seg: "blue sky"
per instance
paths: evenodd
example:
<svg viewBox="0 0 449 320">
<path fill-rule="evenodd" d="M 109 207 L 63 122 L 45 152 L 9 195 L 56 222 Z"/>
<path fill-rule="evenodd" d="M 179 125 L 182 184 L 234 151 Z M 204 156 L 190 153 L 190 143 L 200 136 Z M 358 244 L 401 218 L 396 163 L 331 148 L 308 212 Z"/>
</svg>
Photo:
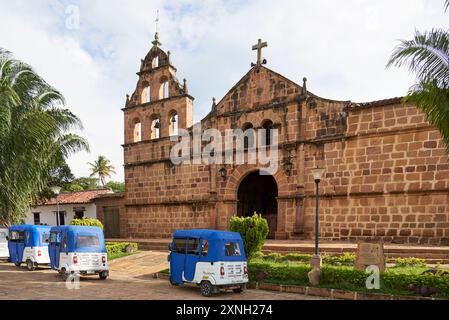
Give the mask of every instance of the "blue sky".
<svg viewBox="0 0 449 320">
<path fill-rule="evenodd" d="M 101 154 L 111 159 L 117 170 L 116 180 L 123 180 L 123 158 L 121 145 L 123 141 L 123 115 L 121 110 L 127 93 L 131 94 L 135 87 L 140 61 L 151 47 L 155 28 L 156 10 L 160 11 L 160 35 L 163 49 L 170 50 L 180 80 L 187 78 L 190 93 L 196 98 L 194 107 L 195 121 L 200 120 L 210 109 L 212 96 L 220 99 L 248 70 L 256 55 L 250 48 L 260 38 L 268 42 L 269 47 L 264 50 L 264 56 L 268 61 L 268 67 L 299 83 L 305 75 L 309 80 L 308 89 L 321 97 L 362 102 L 404 95 L 415 79 L 404 70 L 385 70 L 385 65 L 398 39 L 411 39 L 415 29 L 426 30 L 436 27 L 449 28 L 449 13 L 443 14 L 443 0 L 282 0 L 273 1 L 265 0 L 232 1 L 216 0 L 201 1 L 197 0 L 162 1 L 158 0 L 78 0 L 20 0 L 14 1 L 0 0 L 0 46 L 12 51 L 16 57 L 29 63 L 50 83 L 65 95 L 68 105 L 83 121 L 85 128 L 81 133 L 91 143 L 91 153 L 80 153 L 68 160 L 76 176 L 88 175 L 87 163 Z M 79 12 L 79 28 L 73 28 L 73 10 Z"/>
</svg>

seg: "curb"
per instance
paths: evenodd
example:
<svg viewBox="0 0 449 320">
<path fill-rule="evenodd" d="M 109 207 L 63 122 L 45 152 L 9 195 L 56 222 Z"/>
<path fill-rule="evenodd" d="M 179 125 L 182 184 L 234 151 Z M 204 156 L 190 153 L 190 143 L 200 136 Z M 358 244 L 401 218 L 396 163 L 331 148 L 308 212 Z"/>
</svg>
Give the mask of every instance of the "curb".
<svg viewBox="0 0 449 320">
<path fill-rule="evenodd" d="M 315 287 L 310 287 L 287 285 L 282 285 L 267 283 L 256 283 L 258 282 L 248 284 L 248 288 L 259 290 L 274 291 L 280 292 L 301 294 L 307 296 L 314 296 L 337 299 L 348 300 L 427 300 L 442 300 L 437 298 L 416 296 L 398 296 L 385 294 L 358 292 L 336 289 L 321 288 Z"/>
<path fill-rule="evenodd" d="M 433 300 L 445 300 L 430 297 L 414 296 L 398 296 L 385 294 L 358 292 L 337 289 L 333 289 L 303 286 L 285 285 L 255 282 L 247 284 L 248 289 L 263 290 L 277 292 L 294 293 L 303 295 L 345 300 L 416 300 L 426 301 Z M 154 273 L 152 278 L 159 279 L 169 279 L 169 275 L 161 273 Z"/>
</svg>

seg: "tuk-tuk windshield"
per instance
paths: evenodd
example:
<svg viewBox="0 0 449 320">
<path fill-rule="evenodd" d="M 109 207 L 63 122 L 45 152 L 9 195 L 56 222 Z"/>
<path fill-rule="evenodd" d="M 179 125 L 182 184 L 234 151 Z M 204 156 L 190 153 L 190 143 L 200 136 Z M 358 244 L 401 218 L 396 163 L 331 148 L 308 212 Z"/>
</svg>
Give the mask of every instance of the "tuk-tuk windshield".
<svg viewBox="0 0 449 320">
<path fill-rule="evenodd" d="M 77 248 L 85 247 L 98 248 L 96 247 L 100 248 L 100 242 L 98 236 L 94 235 L 77 235 L 77 237 L 76 244 Z"/>
</svg>

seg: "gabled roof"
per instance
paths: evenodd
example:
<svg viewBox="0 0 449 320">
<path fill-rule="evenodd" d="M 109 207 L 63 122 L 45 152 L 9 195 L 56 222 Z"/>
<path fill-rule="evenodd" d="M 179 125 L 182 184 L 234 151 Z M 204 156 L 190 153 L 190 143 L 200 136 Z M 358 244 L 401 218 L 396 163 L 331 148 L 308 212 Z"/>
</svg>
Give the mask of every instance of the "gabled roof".
<svg viewBox="0 0 449 320">
<path fill-rule="evenodd" d="M 68 193 L 61 193 L 58 200 L 60 205 L 69 204 L 84 204 L 93 203 L 94 198 L 100 195 L 110 194 L 113 193 L 110 189 L 104 188 L 106 189 L 100 189 L 84 191 Z M 39 204 L 39 206 L 48 206 L 57 204 L 57 198 L 53 198 Z"/>
<path fill-rule="evenodd" d="M 278 73 L 264 66 L 254 66 L 229 90 L 217 104 L 217 106 L 220 105 L 227 96 L 229 95 L 238 87 L 250 77 L 252 73 L 256 72 L 258 68 L 259 69 L 264 69 L 270 73 L 283 80 L 297 87 L 302 91 L 302 87 L 293 81 Z"/>
</svg>

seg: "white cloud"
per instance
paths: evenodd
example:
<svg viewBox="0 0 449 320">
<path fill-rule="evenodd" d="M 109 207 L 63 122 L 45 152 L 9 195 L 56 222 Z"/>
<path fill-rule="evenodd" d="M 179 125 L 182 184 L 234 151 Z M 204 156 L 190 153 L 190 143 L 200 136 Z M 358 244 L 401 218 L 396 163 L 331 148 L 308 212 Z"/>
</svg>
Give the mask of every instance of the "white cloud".
<svg viewBox="0 0 449 320">
<path fill-rule="evenodd" d="M 156 10 L 160 9 L 160 34 L 164 49 L 170 50 L 180 78 L 187 78 L 190 92 L 195 96 L 195 120 L 199 120 L 209 111 L 212 97 L 219 99 L 246 73 L 255 57 L 250 47 L 261 37 L 270 45 L 264 52 L 269 67 L 299 83 L 304 76 L 309 77 L 309 89 L 316 94 L 327 98 L 358 101 L 381 99 L 405 94 L 413 79 L 405 70 L 386 70 L 385 65 L 398 39 L 410 38 L 416 28 L 422 30 L 438 27 L 449 28 L 448 17 L 443 11 L 443 1 L 431 0 L 349 0 L 287 1 L 251 0 L 247 2 L 218 0 L 206 1 L 149 1 L 143 0 L 125 1 L 88 0 L 72 1 L 53 0 L 31 1 L 14 1 L 0 0 L 0 46 L 12 51 L 19 58 L 33 65 L 37 71 L 66 96 L 69 106 L 83 121 L 85 128 L 83 134 L 91 144 L 92 154 L 79 154 L 69 159 L 73 170 L 78 175 L 88 175 L 87 162 L 102 154 L 110 158 L 117 169 L 116 179 L 122 180 L 123 106 L 126 94 L 134 90 L 140 61 L 151 47 Z M 66 29 L 66 7 L 72 4 L 80 7 L 80 30 Z"/>
</svg>

